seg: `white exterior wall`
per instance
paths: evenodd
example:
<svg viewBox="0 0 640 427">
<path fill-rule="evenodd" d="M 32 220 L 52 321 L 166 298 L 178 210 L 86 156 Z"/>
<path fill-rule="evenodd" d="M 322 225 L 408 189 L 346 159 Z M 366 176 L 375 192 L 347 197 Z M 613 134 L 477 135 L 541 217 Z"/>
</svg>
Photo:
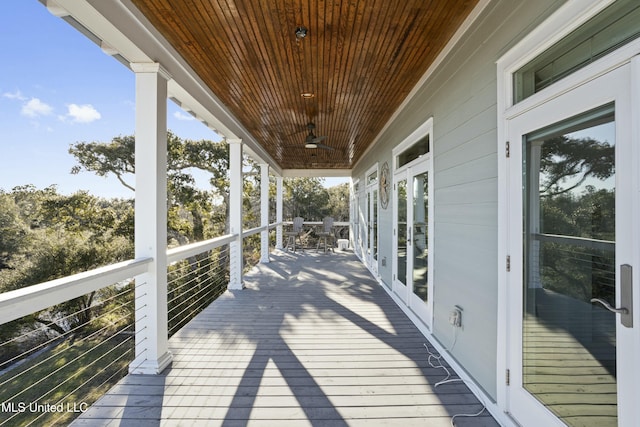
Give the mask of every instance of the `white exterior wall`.
<svg viewBox="0 0 640 427">
<path fill-rule="evenodd" d="M 503 0 L 491 2 L 456 46 L 381 135 L 380 142 L 358 164 L 352 176 L 364 183 L 366 170 L 374 164 L 387 161 L 392 165 L 392 149 L 432 116 L 435 137 L 431 149 L 434 156 L 434 193 L 435 219 L 433 256 L 434 260 L 434 304 L 433 335 L 445 349 L 454 343 L 454 332 L 447 319 L 454 304 L 463 308 L 462 328 L 457 331 L 457 338 L 451 354 L 488 394 L 495 399 L 497 391 L 497 310 L 498 274 L 499 262 L 497 258 L 498 214 L 497 156 L 505 154 L 497 152 L 497 89 L 496 62 L 499 57 L 564 2 L 551 0 L 528 1 Z M 392 283 L 393 203 L 386 209 L 380 209 L 380 261 L 386 258 L 386 266 L 378 264 L 379 279 L 387 285 Z"/>
</svg>

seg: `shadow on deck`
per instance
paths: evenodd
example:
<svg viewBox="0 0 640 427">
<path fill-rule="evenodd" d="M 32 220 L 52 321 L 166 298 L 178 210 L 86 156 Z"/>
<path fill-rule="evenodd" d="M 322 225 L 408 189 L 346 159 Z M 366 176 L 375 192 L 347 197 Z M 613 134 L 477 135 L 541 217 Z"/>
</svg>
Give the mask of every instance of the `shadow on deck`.
<svg viewBox="0 0 640 427">
<path fill-rule="evenodd" d="M 371 276 L 358 259 L 350 252 L 318 253 L 310 251 L 287 253 L 278 251 L 271 255 L 272 263 L 258 265 L 245 276 L 246 290 L 225 293 L 172 338 L 169 343 L 174 360 L 171 366 L 160 376 L 128 375 L 79 418 L 72 425 L 167 426 L 205 425 L 238 426 L 425 426 L 449 426 L 452 415 L 477 413 L 483 407 L 465 385 L 460 382 L 433 386 L 445 377 L 445 370 L 430 367 L 424 345 L 426 340 Z M 494 419 L 485 411 L 477 418 L 456 418 L 455 426 L 496 426 Z"/>
</svg>

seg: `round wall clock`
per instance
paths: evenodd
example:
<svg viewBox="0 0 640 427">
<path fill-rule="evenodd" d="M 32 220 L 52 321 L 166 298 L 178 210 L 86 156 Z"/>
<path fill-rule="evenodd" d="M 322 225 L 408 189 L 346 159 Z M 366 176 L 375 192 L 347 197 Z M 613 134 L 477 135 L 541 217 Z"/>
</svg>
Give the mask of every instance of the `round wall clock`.
<svg viewBox="0 0 640 427">
<path fill-rule="evenodd" d="M 389 202 L 390 191 L 389 166 L 386 161 L 381 168 L 379 184 L 380 199 L 381 207 L 386 210 Z"/>
</svg>

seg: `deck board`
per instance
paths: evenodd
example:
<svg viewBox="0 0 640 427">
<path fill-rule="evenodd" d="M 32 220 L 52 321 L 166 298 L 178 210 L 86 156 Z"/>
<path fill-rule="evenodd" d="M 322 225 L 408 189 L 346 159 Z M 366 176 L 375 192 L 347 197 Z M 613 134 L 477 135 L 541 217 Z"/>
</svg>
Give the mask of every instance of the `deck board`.
<svg viewBox="0 0 640 427">
<path fill-rule="evenodd" d="M 172 365 L 160 376 L 128 375 L 73 423 L 77 426 L 129 425 L 138 427 L 191 425 L 258 426 L 449 426 L 452 415 L 477 413 L 483 406 L 462 382 L 434 386 L 445 377 L 445 371 L 428 365 L 424 338 L 352 253 L 275 252 L 271 263 L 258 265 L 245 276 L 246 290 L 225 293 L 169 340 L 169 346 L 174 358 Z M 485 411 L 480 417 L 455 419 L 458 426 L 497 426 L 496 421 Z"/>
</svg>

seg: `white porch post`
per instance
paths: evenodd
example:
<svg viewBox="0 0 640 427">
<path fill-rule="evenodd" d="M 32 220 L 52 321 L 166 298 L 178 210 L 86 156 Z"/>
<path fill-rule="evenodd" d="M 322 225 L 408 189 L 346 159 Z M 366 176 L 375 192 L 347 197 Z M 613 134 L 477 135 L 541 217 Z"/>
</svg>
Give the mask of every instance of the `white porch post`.
<svg viewBox="0 0 640 427">
<path fill-rule="evenodd" d="M 276 193 L 276 222 L 279 224 L 276 229 L 276 249 L 283 249 L 283 228 L 282 224 L 283 218 L 283 178 L 279 176 L 276 179 L 276 184 L 277 188 Z"/>
<path fill-rule="evenodd" d="M 268 164 L 260 164 L 261 178 L 261 227 L 268 227 L 269 223 L 269 168 Z M 269 230 L 268 229 L 261 231 L 261 256 L 260 263 L 270 263 L 269 254 Z"/>
<path fill-rule="evenodd" d="M 227 139 L 230 150 L 229 158 L 230 170 L 230 176 L 229 219 L 230 233 L 235 234 L 236 238 L 230 245 L 230 281 L 228 285 L 228 289 L 243 289 L 242 279 L 243 261 L 243 217 L 242 202 L 243 186 L 242 163 L 242 139 Z"/>
<path fill-rule="evenodd" d="M 167 174 L 167 81 L 171 78 L 158 63 L 135 63 L 130 64 L 136 75 L 136 126 L 135 137 L 136 179 L 135 206 L 135 258 L 148 257 L 153 259 L 147 272 L 136 277 L 135 360 L 130 364 L 129 372 L 133 374 L 158 374 L 171 363 L 172 356 L 168 349 L 167 278 Z"/>
</svg>

